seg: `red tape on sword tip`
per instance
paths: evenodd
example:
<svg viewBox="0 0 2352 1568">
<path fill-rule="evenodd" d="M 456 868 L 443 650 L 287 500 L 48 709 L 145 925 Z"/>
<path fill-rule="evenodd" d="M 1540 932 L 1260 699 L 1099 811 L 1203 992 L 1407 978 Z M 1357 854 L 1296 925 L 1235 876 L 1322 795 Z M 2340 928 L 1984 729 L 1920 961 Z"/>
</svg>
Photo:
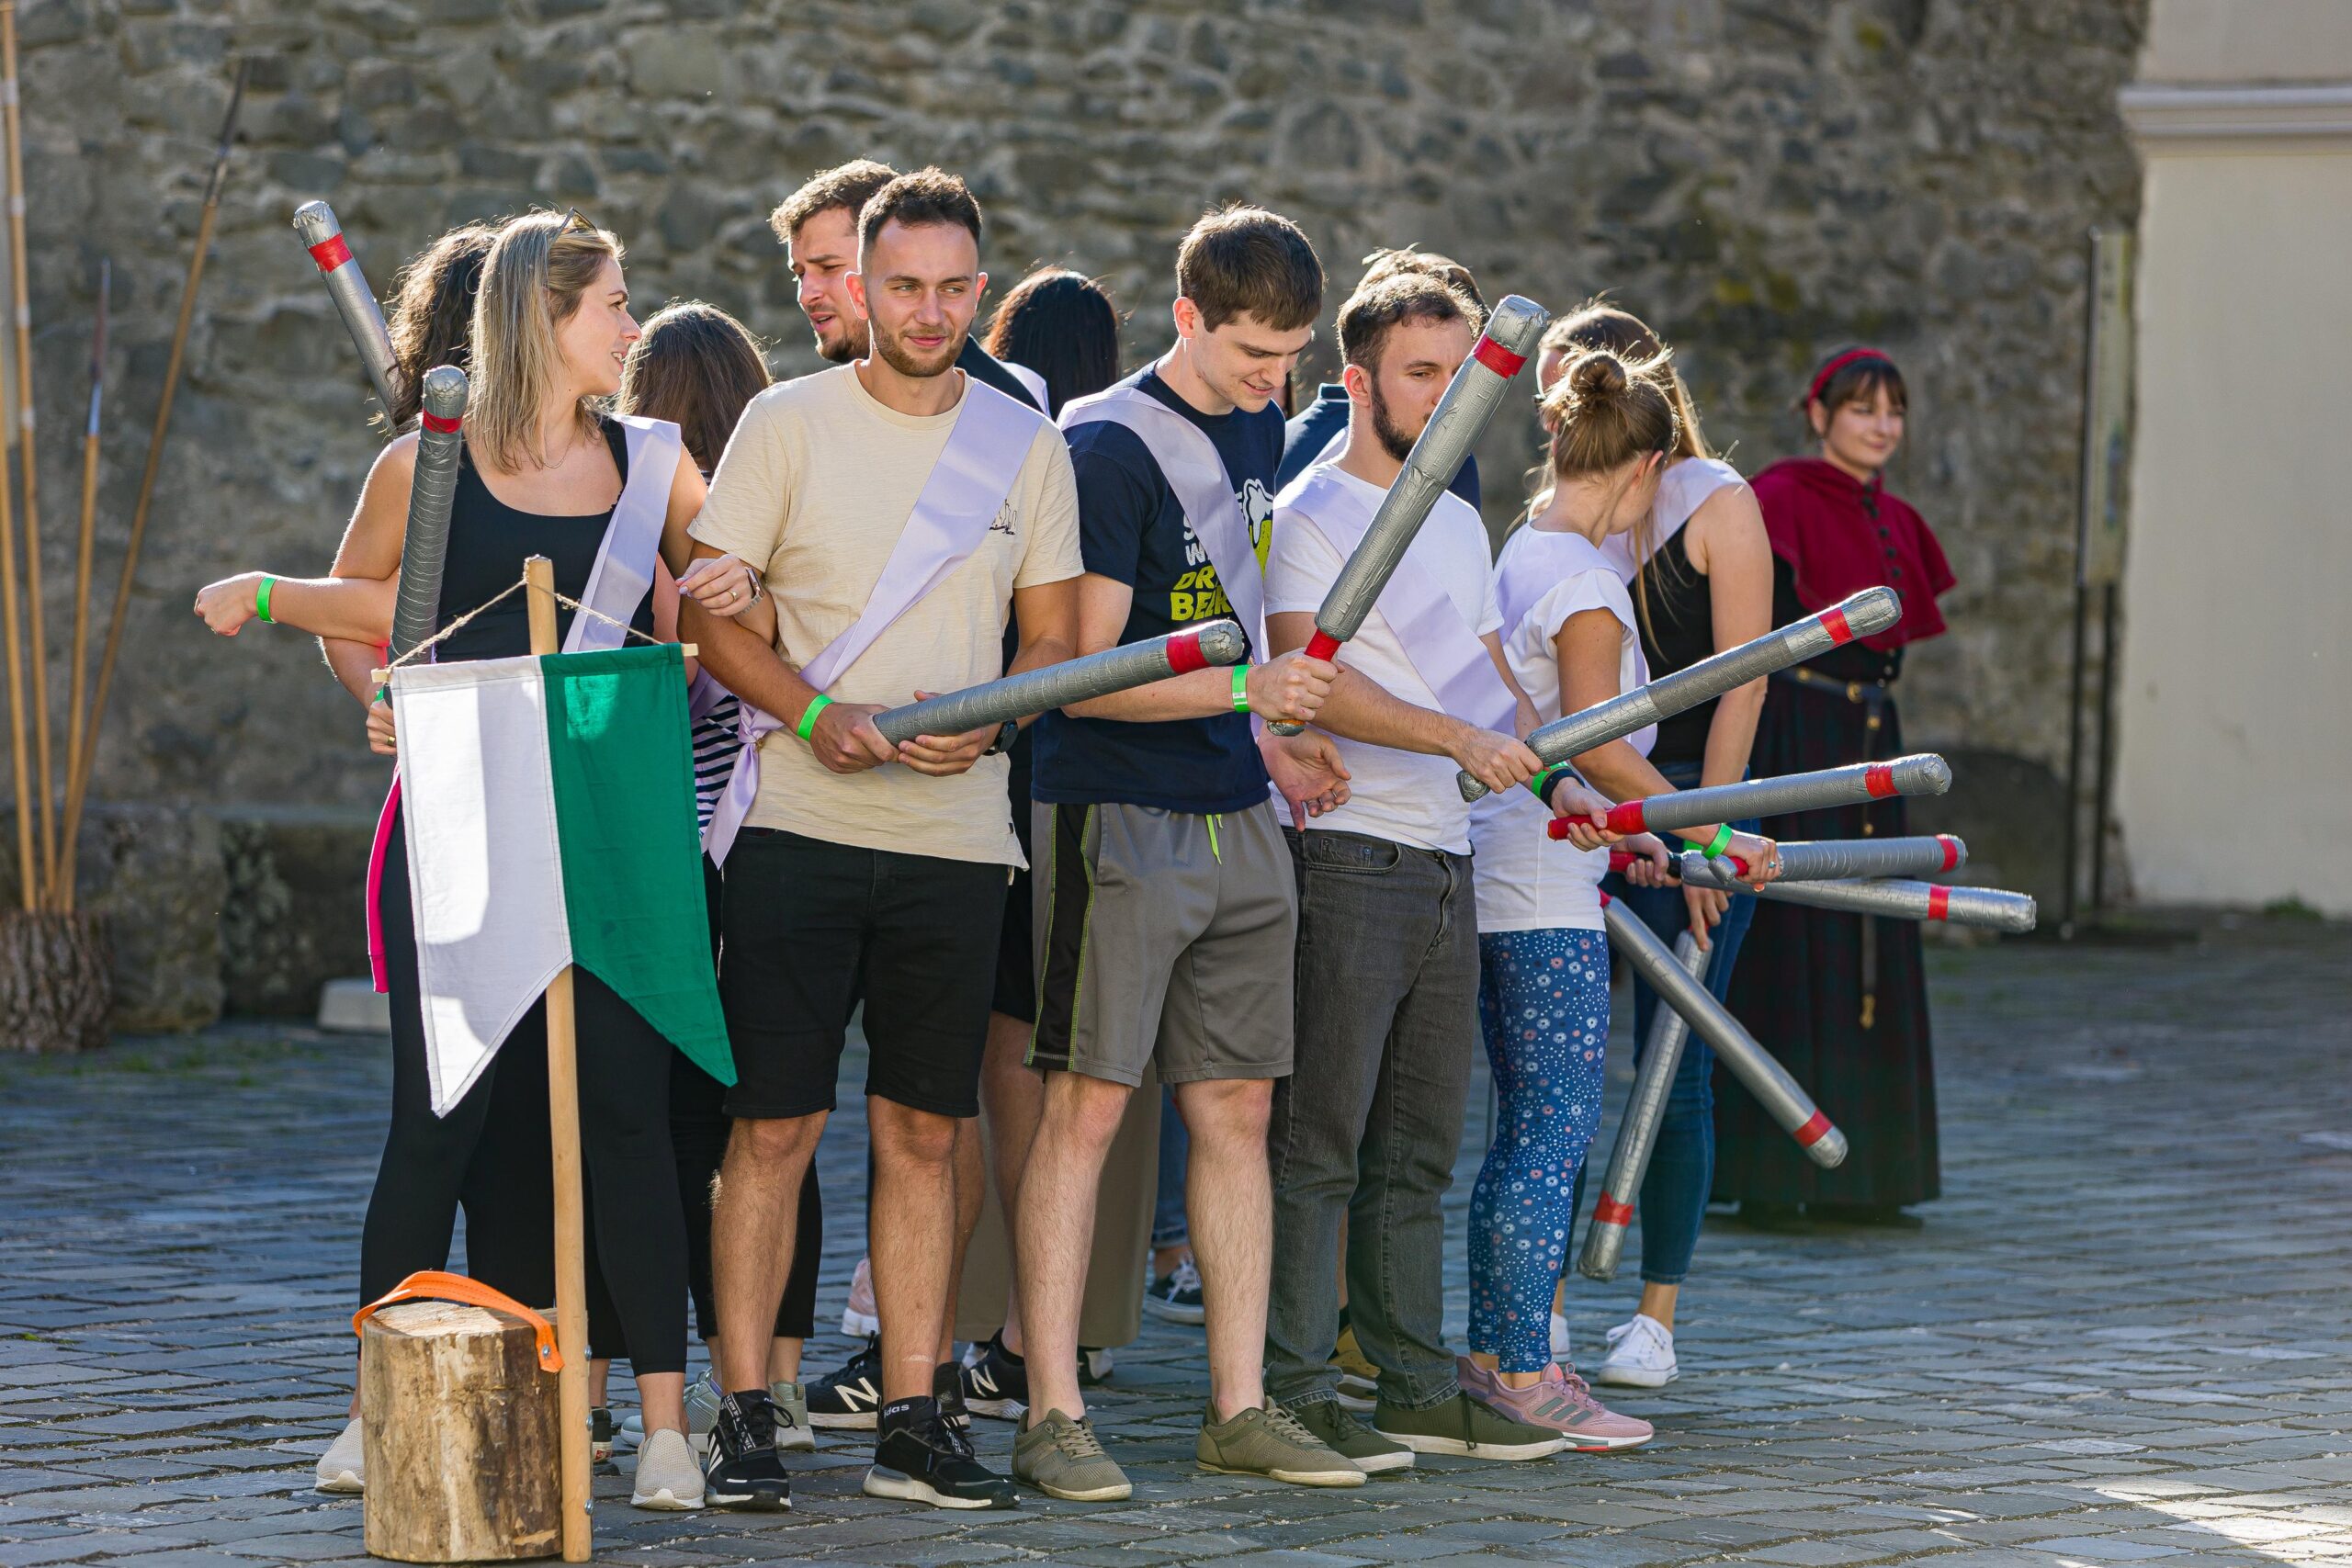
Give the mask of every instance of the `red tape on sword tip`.
<svg viewBox="0 0 2352 1568">
<path fill-rule="evenodd" d="M 1488 336 L 1482 335 L 1473 351 L 1473 357 L 1507 380 L 1515 377 L 1526 363 L 1525 356 L 1513 353 Z"/>
<path fill-rule="evenodd" d="M 1306 657 L 1327 661 L 1330 660 L 1341 647 L 1340 639 L 1334 637 L 1318 628 L 1306 647 L 1305 651 Z"/>
<path fill-rule="evenodd" d="M 425 412 L 420 412 L 422 426 L 426 430 L 442 434 L 455 433 L 460 430 L 462 425 L 462 416 L 456 418 L 443 418 Z"/>
<path fill-rule="evenodd" d="M 1592 1220 L 1594 1224 L 1623 1226 L 1629 1223 L 1634 1213 L 1632 1206 L 1618 1201 L 1604 1190 L 1600 1195 L 1593 1212 Z"/>
<path fill-rule="evenodd" d="M 1820 623 L 1832 637 L 1833 644 L 1841 646 L 1851 640 L 1854 635 L 1843 612 L 1833 607 L 1820 615 Z"/>
<path fill-rule="evenodd" d="M 1794 1131 L 1792 1135 L 1801 1147 L 1810 1147 L 1830 1133 L 1834 1127 L 1826 1115 L 1816 1110 L 1812 1117 Z"/>
<path fill-rule="evenodd" d="M 1644 812 L 1645 803 L 1640 799 L 1622 803 L 1611 807 L 1608 815 L 1608 829 L 1624 835 L 1645 831 Z"/>
<path fill-rule="evenodd" d="M 1937 835 L 1938 840 L 1943 851 L 1942 870 L 1949 871 L 1955 868 L 1960 862 L 1961 845 L 1958 840 L 1950 835 Z"/>
<path fill-rule="evenodd" d="M 1928 914 L 1930 920 L 1948 920 L 1950 889 L 1940 886 L 1933 886 L 1928 889 Z"/>
<path fill-rule="evenodd" d="M 309 251 L 322 273 L 330 273 L 352 259 L 352 254 L 343 235 L 338 232 L 317 244 L 311 246 Z"/>
<path fill-rule="evenodd" d="M 1181 631 L 1170 638 L 1167 646 L 1167 657 L 1171 674 L 1182 674 L 1206 667 L 1208 660 L 1201 648 L 1199 627 Z"/>
<path fill-rule="evenodd" d="M 1865 787 L 1871 797 L 1884 797 L 1898 794 L 1891 764 L 1880 763 L 1869 766 L 1865 774 Z"/>
</svg>

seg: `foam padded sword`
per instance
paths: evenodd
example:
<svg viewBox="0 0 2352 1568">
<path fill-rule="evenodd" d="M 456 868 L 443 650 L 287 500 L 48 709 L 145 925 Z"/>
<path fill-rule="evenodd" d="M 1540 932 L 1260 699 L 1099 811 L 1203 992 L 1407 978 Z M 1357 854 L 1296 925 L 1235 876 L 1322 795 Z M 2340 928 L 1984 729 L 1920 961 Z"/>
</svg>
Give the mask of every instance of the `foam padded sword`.
<svg viewBox="0 0 2352 1568">
<path fill-rule="evenodd" d="M 1460 366 L 1357 545 L 1331 585 L 1315 618 L 1316 631 L 1304 649 L 1309 657 L 1329 660 L 1360 630 L 1423 524 L 1500 405 L 1513 378 L 1536 350 L 1550 316 L 1539 304 L 1512 294 L 1497 304 L 1469 357 Z M 1280 735 L 1296 734 L 1303 727 L 1287 721 L 1272 721 L 1269 727 Z"/>
<path fill-rule="evenodd" d="M 333 209 L 324 200 L 312 200 L 297 209 L 292 223 L 321 273 L 338 312 L 354 341 L 377 397 L 388 418 L 397 404 L 398 364 L 382 311 L 346 242 Z"/>
<path fill-rule="evenodd" d="M 1879 586 L 1853 594 L 1833 606 L 1624 694 L 1541 727 L 1525 737 L 1526 743 L 1549 768 L 1747 684 L 1894 625 L 1901 614 L 1900 599 L 1892 589 Z M 1464 800 L 1474 802 L 1488 793 L 1485 784 L 1464 771 L 1456 779 Z"/>
<path fill-rule="evenodd" d="M 1218 620 L 933 697 L 876 715 L 875 726 L 894 746 L 923 735 L 952 736 L 992 727 L 1212 666 L 1232 666 L 1244 657 L 1248 642 L 1238 622 Z"/>
<path fill-rule="evenodd" d="M 402 547 L 390 653 L 395 663 L 434 635 L 438 615 L 442 578 L 462 443 L 462 419 L 469 393 L 468 377 L 454 366 L 442 366 L 425 372 L 421 384 L 422 413 L 412 489 Z"/>
</svg>

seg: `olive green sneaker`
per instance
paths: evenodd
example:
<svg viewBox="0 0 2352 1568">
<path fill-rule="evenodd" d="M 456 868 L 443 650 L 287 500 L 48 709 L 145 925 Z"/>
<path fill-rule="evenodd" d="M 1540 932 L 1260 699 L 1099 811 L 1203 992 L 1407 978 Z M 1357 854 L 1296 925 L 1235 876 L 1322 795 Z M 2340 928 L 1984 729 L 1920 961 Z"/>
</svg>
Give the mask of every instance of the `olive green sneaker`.
<svg viewBox="0 0 2352 1568">
<path fill-rule="evenodd" d="M 1351 1461 L 1368 1474 L 1411 1468 L 1415 1462 L 1411 1450 L 1385 1438 L 1360 1423 L 1340 1402 L 1320 1400 L 1288 1409 L 1289 1413 L 1324 1445 Z"/>
<path fill-rule="evenodd" d="M 1381 1400 L 1375 1410 L 1374 1431 L 1418 1453 L 1451 1454 L 1494 1461 L 1532 1460 L 1555 1454 L 1567 1446 L 1567 1439 L 1556 1430 L 1515 1420 L 1459 1389 L 1453 1397 L 1430 1406 L 1407 1409 Z"/>
<path fill-rule="evenodd" d="M 1245 1409 L 1228 1421 L 1217 1422 L 1213 1403 L 1204 1412 L 1196 1444 L 1196 1459 L 1202 1469 L 1218 1472 L 1261 1475 L 1291 1484 L 1349 1488 L 1363 1484 L 1366 1472 L 1353 1462 L 1328 1446 L 1289 1412 L 1277 1404 Z"/>
<path fill-rule="evenodd" d="M 1074 1501 L 1124 1500 L 1132 1495 L 1132 1485 L 1118 1465 L 1109 1458 L 1086 1418 L 1073 1419 L 1056 1409 L 1034 1416 L 1016 1433 L 1011 1466 L 1013 1478 L 1057 1498 Z"/>
</svg>

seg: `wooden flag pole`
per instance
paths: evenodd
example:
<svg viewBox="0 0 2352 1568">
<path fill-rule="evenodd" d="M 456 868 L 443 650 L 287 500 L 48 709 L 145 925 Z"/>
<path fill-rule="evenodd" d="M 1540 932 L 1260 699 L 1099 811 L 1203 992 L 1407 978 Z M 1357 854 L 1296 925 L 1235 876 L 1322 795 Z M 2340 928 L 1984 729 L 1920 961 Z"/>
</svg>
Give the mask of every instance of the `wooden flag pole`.
<svg viewBox="0 0 2352 1568">
<path fill-rule="evenodd" d="M 40 520 L 36 481 L 36 425 L 32 368 L 25 195 L 14 0 L 0 0 L 0 126 L 5 126 L 6 179 L 17 386 L 30 685 L 33 713 L 42 902 L 52 899 L 59 872 L 47 665 Z"/>
<path fill-rule="evenodd" d="M 567 964 L 549 984 L 545 994 L 554 1197 L 558 1343 L 563 1362 L 559 1377 L 559 1437 L 562 1559 L 568 1562 L 584 1562 L 591 1557 L 593 1529 L 585 1306 L 583 1184 L 578 1104 L 576 1032 L 572 968 Z M 525 563 L 530 646 L 534 656 L 560 651 L 552 561 L 535 555 Z"/>
</svg>

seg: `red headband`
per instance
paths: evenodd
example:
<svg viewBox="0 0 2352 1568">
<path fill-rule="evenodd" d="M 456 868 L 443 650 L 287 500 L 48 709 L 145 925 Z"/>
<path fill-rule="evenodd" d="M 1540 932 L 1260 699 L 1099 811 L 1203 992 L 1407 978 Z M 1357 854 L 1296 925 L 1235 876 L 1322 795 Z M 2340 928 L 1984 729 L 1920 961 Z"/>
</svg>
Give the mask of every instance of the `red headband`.
<svg viewBox="0 0 2352 1568">
<path fill-rule="evenodd" d="M 1885 362 L 1892 367 L 1891 358 L 1882 351 L 1871 347 L 1859 347 L 1835 356 L 1818 370 L 1809 385 L 1805 401 L 1810 402 L 1818 399 L 1825 386 L 1835 373 L 1850 364 L 1864 359 L 1876 359 Z"/>
</svg>

